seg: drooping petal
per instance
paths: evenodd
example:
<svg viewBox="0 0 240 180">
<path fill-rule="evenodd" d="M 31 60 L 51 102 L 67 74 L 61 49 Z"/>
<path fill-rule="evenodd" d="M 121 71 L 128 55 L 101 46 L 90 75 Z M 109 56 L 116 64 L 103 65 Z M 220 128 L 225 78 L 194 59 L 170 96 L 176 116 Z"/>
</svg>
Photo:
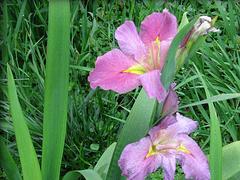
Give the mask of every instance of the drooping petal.
<svg viewBox="0 0 240 180">
<path fill-rule="evenodd" d="M 166 99 L 164 101 L 162 110 L 162 114 L 163 116 L 170 115 L 176 112 L 177 112 L 178 108 L 178 97 L 176 93 L 173 88 L 175 87 L 171 86 L 170 86 Z"/>
<path fill-rule="evenodd" d="M 177 158 L 179 161 L 185 174 L 185 178 L 187 179 L 202 180 L 209 180 L 210 178 L 210 173 L 208 163 L 208 161 L 206 157 L 196 142 L 188 136 L 184 134 L 180 135 L 179 135 L 178 139 L 182 144 L 189 152 L 190 153 L 186 153 L 179 151 L 177 157 Z"/>
<path fill-rule="evenodd" d="M 143 22 L 141 24 L 140 36 L 144 43 L 148 44 L 155 40 L 158 36 L 160 40 L 161 41 L 166 40 L 175 36 L 177 32 L 177 20 L 175 16 L 168 12 L 169 11 L 165 9 L 162 13 L 153 13 L 145 18 Z"/>
<path fill-rule="evenodd" d="M 149 97 L 150 98 L 156 98 L 159 102 L 163 101 L 166 96 L 166 92 L 162 84 L 161 85 L 160 75 L 160 71 L 158 70 L 154 70 L 152 71 L 151 71 L 139 76 L 140 80 L 142 85 Z"/>
<path fill-rule="evenodd" d="M 124 149 L 118 162 L 119 166 L 122 171 L 122 175 L 126 176 L 129 180 L 144 180 L 144 179 L 149 173 L 153 172 L 160 166 L 161 162 L 155 157 L 157 156 L 151 156 L 147 158 L 146 157 L 148 153 L 149 149 L 152 144 L 150 139 L 149 137 L 145 137 L 140 140 L 140 141 L 130 144 L 127 145 Z"/>
<path fill-rule="evenodd" d="M 174 155 L 164 155 L 162 161 L 162 165 L 164 172 L 164 180 L 174 180 L 174 178 L 176 167 L 176 160 Z"/>
<path fill-rule="evenodd" d="M 117 39 L 120 49 L 126 54 L 134 57 L 136 61 L 141 61 L 141 59 L 145 56 L 146 52 L 145 46 L 139 36 L 136 28 L 133 22 L 131 21 L 124 21 L 126 22 L 119 27 L 118 27 L 115 33 L 115 38 Z"/>
<path fill-rule="evenodd" d="M 105 90 L 112 90 L 119 93 L 125 93 L 130 91 L 134 89 L 138 86 L 140 85 L 137 74 L 128 73 L 124 73 L 122 72 L 135 64 L 135 62 L 125 55 L 118 49 L 112 49 L 114 50 L 108 52 L 102 56 L 98 57 L 96 62 L 96 66 L 94 70 L 89 74 L 88 81 L 89 81 L 92 88 L 96 88 L 98 86 Z"/>
</svg>

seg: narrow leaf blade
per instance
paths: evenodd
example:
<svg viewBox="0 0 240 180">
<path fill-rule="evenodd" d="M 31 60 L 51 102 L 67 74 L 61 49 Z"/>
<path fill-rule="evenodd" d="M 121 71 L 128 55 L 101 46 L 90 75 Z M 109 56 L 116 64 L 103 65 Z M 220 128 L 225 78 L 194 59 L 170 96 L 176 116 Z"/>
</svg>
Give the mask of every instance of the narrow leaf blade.
<svg viewBox="0 0 240 180">
<path fill-rule="evenodd" d="M 69 66 L 70 32 L 70 8 L 68 0 L 49 0 L 49 7 L 48 40 L 46 69 L 45 90 L 44 109 L 43 132 L 43 138 L 42 171 L 44 180 L 58 180 L 60 175 L 60 170 L 66 132 L 67 114 L 68 85 L 69 75 Z"/>
<path fill-rule="evenodd" d="M 37 180 L 41 180 L 41 173 L 40 168 L 35 150 L 33 146 L 30 134 L 20 105 L 17 95 L 15 84 L 13 77 L 13 75 L 9 66 L 8 64 L 7 66 L 8 88 L 8 92 L 10 107 L 14 128 L 20 159 L 23 173 L 23 176 L 25 180 L 30 180 L 34 179 Z"/>
<path fill-rule="evenodd" d="M 6 174 L 8 179 L 11 180 L 20 180 L 22 179 L 16 164 L 13 159 L 9 151 L 7 146 L 5 144 L 3 138 L 0 137 L 0 168 L 1 166 L 4 170 Z"/>
<path fill-rule="evenodd" d="M 111 144 L 102 155 L 95 166 L 94 169 L 104 180 L 106 176 L 108 171 L 109 167 L 112 157 L 114 150 L 116 146 L 116 142 L 115 142 Z"/>
<path fill-rule="evenodd" d="M 215 108 L 212 102 L 210 100 L 208 103 L 210 115 L 210 165 L 211 179 L 222 179 L 222 141 L 221 134 L 220 125 Z M 211 97 L 206 83 L 201 74 L 195 65 L 194 65 L 199 77 L 202 82 L 207 98 L 210 98 Z"/>
</svg>

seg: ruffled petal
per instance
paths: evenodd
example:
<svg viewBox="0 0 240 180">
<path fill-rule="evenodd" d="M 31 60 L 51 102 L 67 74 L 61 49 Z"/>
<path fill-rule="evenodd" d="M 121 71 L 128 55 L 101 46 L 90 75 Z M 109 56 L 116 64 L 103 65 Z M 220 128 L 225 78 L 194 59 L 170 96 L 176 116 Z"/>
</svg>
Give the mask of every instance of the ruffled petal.
<svg viewBox="0 0 240 180">
<path fill-rule="evenodd" d="M 161 82 L 160 77 L 160 71 L 158 70 L 155 70 L 151 71 L 139 76 L 140 80 L 142 85 L 149 97 L 150 98 L 156 98 L 159 102 L 163 101 L 166 96 L 166 92 Z"/>
<path fill-rule="evenodd" d="M 155 40 L 157 37 L 161 40 L 160 41 L 166 40 L 175 36 L 177 32 L 177 20 L 175 16 L 168 12 L 169 11 L 165 9 L 162 13 L 153 13 L 145 18 L 143 22 L 141 24 L 140 36 L 142 40 L 145 44 L 148 44 Z"/>
<path fill-rule="evenodd" d="M 209 168 L 208 161 L 206 157 L 196 142 L 188 136 L 184 134 L 183 134 L 179 136 L 178 139 L 182 144 L 189 152 L 190 153 L 186 153 L 179 151 L 177 157 L 177 158 L 179 161 L 185 174 L 185 178 L 187 179 L 202 180 L 209 180 L 210 178 L 210 173 Z"/>
<path fill-rule="evenodd" d="M 96 62 L 96 66 L 94 70 L 89 74 L 88 80 L 90 83 L 91 88 L 95 88 L 98 86 L 105 90 L 112 90 L 119 93 L 125 93 L 130 91 L 134 89 L 138 86 L 140 85 L 140 81 L 138 79 L 138 75 L 130 73 L 123 73 L 123 71 L 136 64 L 132 59 L 125 55 L 118 49 L 112 49 L 114 50 L 108 52 L 102 56 L 98 57 Z"/>
<path fill-rule="evenodd" d="M 119 166 L 122 171 L 122 175 L 126 176 L 129 180 L 144 180 L 144 179 L 149 173 L 153 172 L 160 166 L 161 162 L 158 161 L 157 156 L 151 156 L 147 158 L 145 157 L 148 153 L 149 149 L 152 144 L 150 139 L 149 137 L 145 137 L 140 140 L 140 141 L 130 144 L 127 145 L 124 149 L 118 162 Z"/>
<path fill-rule="evenodd" d="M 118 27 L 115 33 L 115 38 L 117 39 L 120 49 L 126 54 L 134 57 L 136 61 L 141 61 L 141 59 L 143 59 L 146 53 L 145 45 L 144 44 L 140 38 L 137 31 L 135 26 L 133 22 L 131 21 L 124 21 L 126 22 L 119 27 Z"/>
<path fill-rule="evenodd" d="M 178 134 L 182 133 L 189 134 L 195 130 L 196 130 L 197 126 L 198 126 L 198 122 L 186 117 L 181 115 L 182 114 L 176 113 L 176 119 L 178 121 L 174 124 L 170 126 L 169 125 L 169 130 L 172 131 L 174 131 L 178 133 Z"/>
<path fill-rule="evenodd" d="M 192 120 L 189 118 L 183 116 L 178 113 L 175 114 L 177 115 L 169 115 L 164 118 L 158 125 L 152 128 L 149 132 L 150 137 L 153 143 L 156 143 L 160 141 L 169 141 L 169 142 L 173 140 L 177 137 L 182 134 L 188 134 L 192 132 L 196 129 L 198 124 L 197 122 Z"/>
</svg>

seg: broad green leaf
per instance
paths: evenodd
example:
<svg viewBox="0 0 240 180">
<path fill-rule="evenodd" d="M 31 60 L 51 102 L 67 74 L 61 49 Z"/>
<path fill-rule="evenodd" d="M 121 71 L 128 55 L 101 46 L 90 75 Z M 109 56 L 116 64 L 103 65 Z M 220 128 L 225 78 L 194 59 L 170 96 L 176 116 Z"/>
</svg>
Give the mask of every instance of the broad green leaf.
<svg viewBox="0 0 240 180">
<path fill-rule="evenodd" d="M 240 173 L 240 141 L 236 141 L 236 142 L 231 143 L 223 147 L 223 180 L 232 179 L 238 175 L 238 179 L 240 176 L 239 177 Z"/>
<path fill-rule="evenodd" d="M 69 79 L 70 39 L 70 8 L 68 0 L 50 0 L 49 5 L 48 38 L 47 50 L 46 73 L 45 86 L 44 109 L 43 131 L 42 164 L 42 174 L 44 180 L 57 180 L 59 179 L 61 163 L 64 145 L 66 131 L 67 115 L 67 107 Z"/>
<path fill-rule="evenodd" d="M 9 180 L 20 180 L 22 179 L 16 164 L 13 159 L 9 151 L 7 146 L 5 144 L 3 138 L 0 137 L 0 168 L 1 166 L 4 170 L 8 179 Z"/>
<path fill-rule="evenodd" d="M 8 64 L 7 67 L 8 89 L 8 95 L 10 106 L 10 110 L 12 118 L 17 145 L 21 163 L 23 175 L 24 180 L 41 180 L 41 173 L 40 168 L 35 150 L 33 146 L 30 134 L 20 105 L 17 95 L 15 83 L 13 77 L 13 75 L 9 66 Z"/>
<path fill-rule="evenodd" d="M 173 40 L 169 49 L 165 62 L 161 75 L 161 79 L 162 83 L 166 90 L 167 89 L 168 89 L 171 83 L 173 82 L 176 71 L 176 62 L 175 62 L 177 50 L 179 49 L 179 46 L 184 38 L 194 25 L 197 19 L 196 17 L 194 20 L 186 25 L 181 29 Z"/>
<path fill-rule="evenodd" d="M 154 100 L 149 99 L 149 98 L 143 89 L 142 89 L 135 102 L 127 119 L 127 120 L 122 129 L 116 146 L 113 155 L 107 176 L 107 180 L 117 180 L 121 178 L 121 174 L 120 170 L 118 166 L 118 160 L 122 152 L 122 151 L 127 144 L 137 141 L 146 135 L 149 129 L 149 124 L 151 123 L 156 107 L 157 102 Z"/>
<path fill-rule="evenodd" d="M 179 26 L 178 29 L 179 32 L 183 27 L 189 23 L 189 21 L 187 17 L 187 12 L 184 12 Z"/>
<path fill-rule="evenodd" d="M 103 180 L 97 172 L 92 169 L 87 169 L 85 170 L 77 170 L 68 172 L 63 178 L 63 180 L 77 180 L 82 176 L 87 180 Z"/>
<path fill-rule="evenodd" d="M 102 155 L 95 166 L 94 169 L 103 179 L 105 179 L 108 171 L 109 167 L 112 157 L 116 144 L 116 142 L 114 142 L 114 143 L 110 145 Z"/>
<path fill-rule="evenodd" d="M 204 100 L 189 104 L 181 106 L 180 108 L 183 108 L 195 106 L 205 104 L 216 102 L 223 101 L 236 98 L 240 98 L 240 93 L 231 93 L 229 94 L 221 94 L 213 96 L 211 96 L 211 97 Z"/>
<path fill-rule="evenodd" d="M 221 134 L 220 125 L 215 108 L 212 101 L 211 103 L 210 100 L 208 103 L 210 115 L 210 165 L 211 179 L 215 180 L 219 180 L 222 179 L 222 141 Z M 202 83 L 208 100 L 211 96 L 206 83 L 201 74 L 195 65 L 194 66 Z"/>
</svg>

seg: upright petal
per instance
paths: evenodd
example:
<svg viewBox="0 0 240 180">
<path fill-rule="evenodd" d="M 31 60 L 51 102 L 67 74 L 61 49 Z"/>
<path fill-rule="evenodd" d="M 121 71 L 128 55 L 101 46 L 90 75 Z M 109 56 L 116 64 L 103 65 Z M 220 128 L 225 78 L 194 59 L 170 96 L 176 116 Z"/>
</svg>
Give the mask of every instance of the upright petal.
<svg viewBox="0 0 240 180">
<path fill-rule="evenodd" d="M 169 115 L 164 118 L 159 124 L 151 129 L 148 134 L 149 134 L 153 143 L 157 143 L 159 141 L 165 141 L 173 139 L 177 137 L 182 134 L 188 134 L 192 132 L 196 129 L 198 124 L 197 122 L 192 120 L 189 118 L 183 116 L 178 113 L 175 114 L 177 115 Z"/>
<path fill-rule="evenodd" d="M 172 132 L 173 135 L 170 135 L 168 131 L 166 131 L 169 126 L 173 125 L 177 122 L 175 116 L 172 115 L 168 115 L 170 116 L 166 116 L 157 126 L 155 126 L 151 129 L 150 130 L 148 134 L 149 134 L 151 139 L 153 143 L 158 142 L 159 140 L 171 138 L 174 136 L 175 136 L 175 132 Z"/>
<path fill-rule="evenodd" d="M 136 28 L 133 22 L 131 21 L 124 21 L 126 22 L 119 27 L 118 27 L 115 33 L 115 38 L 117 39 L 120 49 L 126 54 L 134 57 L 136 61 L 141 61 L 141 57 L 142 58 L 145 56 L 146 52 L 145 46 L 139 36 Z"/>
<path fill-rule="evenodd" d="M 141 24 L 140 36 L 144 43 L 148 44 L 155 40 L 158 36 L 160 40 L 161 41 L 166 40 L 175 36 L 177 32 L 177 20 L 175 16 L 168 12 L 169 11 L 165 9 L 162 13 L 153 13 L 145 18 L 143 22 Z"/>
<path fill-rule="evenodd" d="M 165 42 L 165 40 L 160 42 L 160 69 L 161 71 L 164 66 L 168 51 L 172 41 L 172 39 L 170 40 L 166 40 Z"/>
<path fill-rule="evenodd" d="M 130 144 L 127 145 L 124 149 L 118 162 L 119 166 L 122 171 L 122 175 L 126 176 L 129 180 L 144 180 L 144 179 L 149 173 L 153 172 L 159 167 L 161 162 L 156 158 L 158 156 L 151 156 L 147 158 L 145 157 L 148 153 L 149 149 L 152 144 L 150 139 L 149 137 L 145 137 L 140 140 L 140 141 Z"/>
<path fill-rule="evenodd" d="M 170 128 L 175 130 L 178 134 L 182 133 L 189 134 L 195 130 L 196 130 L 197 126 L 198 126 L 198 122 L 186 117 L 181 115 L 182 114 L 176 113 L 176 118 L 177 122 L 169 127 Z"/>
<path fill-rule="evenodd" d="M 135 62 L 130 58 L 122 53 L 119 49 L 113 49 L 113 50 L 97 58 L 96 65 L 95 69 L 91 72 L 88 78 L 88 82 L 89 80 L 91 88 L 95 88 L 98 86 L 105 90 L 111 90 L 115 91 L 119 93 L 125 93 L 130 91 L 136 88 L 140 83 L 138 79 L 138 75 L 136 74 L 128 73 L 124 73 L 122 72 L 135 64 Z"/>
<path fill-rule="evenodd" d="M 170 86 L 166 99 L 164 101 L 162 110 L 162 114 L 163 116 L 170 115 L 178 111 L 178 97 L 176 93 L 173 88 L 175 87 L 171 86 Z"/>
<path fill-rule="evenodd" d="M 154 70 L 152 71 L 151 71 L 139 76 L 140 78 L 141 83 L 143 87 L 147 93 L 150 98 L 156 98 L 159 102 L 163 101 L 166 96 L 166 92 L 161 82 L 160 77 L 160 71 L 158 70 Z"/>
<path fill-rule="evenodd" d="M 208 163 L 208 161 L 206 157 L 200 148 L 195 141 L 186 135 L 184 134 L 183 134 L 178 137 L 178 140 L 182 142 L 182 144 L 189 152 L 190 153 L 186 153 L 179 151 L 177 157 L 177 158 L 179 161 L 185 174 L 185 178 L 187 179 L 202 180 L 209 180 L 210 178 L 210 173 Z"/>
</svg>

